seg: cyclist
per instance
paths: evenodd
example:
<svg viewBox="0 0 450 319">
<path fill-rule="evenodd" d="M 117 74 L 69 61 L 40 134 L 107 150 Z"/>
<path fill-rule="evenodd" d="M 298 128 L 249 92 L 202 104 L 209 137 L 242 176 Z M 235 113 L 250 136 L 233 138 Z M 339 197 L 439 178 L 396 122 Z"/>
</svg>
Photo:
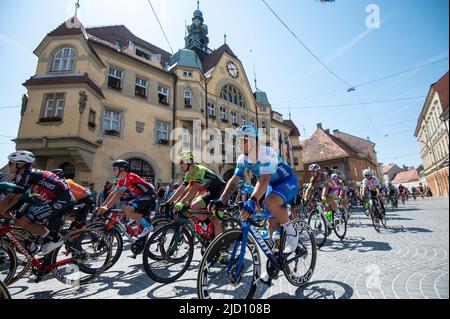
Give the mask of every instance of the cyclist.
<svg viewBox="0 0 450 319">
<path fill-rule="evenodd" d="M 363 171 L 364 180 L 362 182 L 362 196 L 366 196 L 367 191 L 371 197 L 377 196 L 382 209 L 383 214 L 385 211 L 384 206 L 383 204 L 379 180 L 374 176 L 373 177 L 373 172 L 371 168 L 368 168 Z"/>
<path fill-rule="evenodd" d="M 406 189 L 401 183 L 398 188 L 399 197 L 401 198 L 403 202 L 404 202 L 404 201 L 406 197 Z"/>
<path fill-rule="evenodd" d="M 58 233 L 64 215 L 73 208 L 74 199 L 69 189 L 69 185 L 62 179 L 50 172 L 31 168 L 32 163 L 36 160 L 33 153 L 26 151 L 17 151 L 8 156 L 8 164 L 11 174 L 13 174 L 13 182 L 16 186 L 12 192 L 0 201 L 0 214 L 8 217 L 6 213 L 17 207 L 16 220 L 16 225 L 34 234 L 44 238 L 44 243 L 40 252 L 41 255 L 46 255 L 63 244 Z M 37 197 L 31 205 L 23 202 L 23 195 L 30 189 Z"/>
<path fill-rule="evenodd" d="M 388 195 L 390 199 L 391 202 L 396 200 L 397 196 L 397 190 L 395 186 L 390 182 L 389 182 L 387 187 Z"/>
<path fill-rule="evenodd" d="M 340 192 L 340 190 L 335 181 L 331 179 L 327 173 L 321 171 L 320 165 L 316 164 L 312 164 L 309 166 L 309 170 L 312 176 L 310 182 L 309 186 L 305 193 L 304 198 L 305 202 L 309 199 L 310 195 L 313 190 L 319 193 L 319 195 L 321 190 L 321 198 L 323 202 L 336 211 L 338 207 L 335 200 Z"/>
<path fill-rule="evenodd" d="M 331 175 L 332 182 L 333 180 L 336 185 L 337 190 L 338 188 L 338 194 L 337 192 L 338 199 L 344 209 L 348 210 L 348 204 L 349 200 L 347 194 L 347 188 L 344 184 L 344 181 L 340 178 L 338 174 L 335 173 Z"/>
<path fill-rule="evenodd" d="M 419 185 L 417 189 L 419 194 L 422 198 L 423 199 L 424 199 L 425 193 L 424 188 L 422 184 L 423 183 L 419 183 Z"/>
<path fill-rule="evenodd" d="M 154 185 L 146 181 L 136 174 L 129 172 L 129 162 L 119 159 L 114 162 L 112 166 L 115 175 L 117 179 L 117 183 L 114 189 L 102 204 L 98 211 L 101 215 L 113 207 L 119 201 L 128 190 L 129 194 L 129 199 L 122 204 L 121 207 L 126 216 L 132 219 L 138 224 L 142 225 L 143 229 L 138 238 L 139 239 L 146 237 L 149 233 L 153 231 L 153 227 L 148 217 L 150 212 L 154 208 L 156 197 Z"/>
<path fill-rule="evenodd" d="M 70 229 L 74 230 L 83 228 L 85 226 L 88 215 L 94 203 L 90 191 L 86 188 L 76 183 L 71 179 L 66 179 L 64 171 L 61 169 L 56 169 L 51 172 L 60 178 L 65 180 L 69 186 L 75 201 L 75 204 L 73 212 L 75 213 L 75 219 L 70 226 Z"/>
<path fill-rule="evenodd" d="M 162 206 L 165 207 L 171 203 L 175 203 L 174 210 L 179 211 L 188 206 L 193 211 L 200 211 L 206 209 L 211 200 L 219 197 L 225 187 L 226 183 L 221 178 L 208 168 L 194 163 L 194 158 L 193 153 L 188 151 L 189 152 L 181 152 L 178 157 L 179 166 L 185 174 L 183 183 L 167 202 L 163 203 Z M 213 224 L 216 237 L 222 233 L 222 224 L 219 218 L 213 216 L 209 216 L 205 214 L 191 214 L 202 222 L 209 218 Z"/>
<path fill-rule="evenodd" d="M 225 202 L 238 186 L 239 180 L 243 177 L 246 170 L 249 170 L 259 179 L 252 194 L 249 199 L 245 202 L 241 214 L 241 218 L 248 219 L 251 215 L 255 213 L 259 200 L 265 195 L 263 206 L 265 212 L 274 216 L 275 220 L 269 219 L 269 226 L 270 236 L 272 236 L 274 231 L 279 228 L 279 224 L 283 225 L 286 232 L 286 241 L 284 249 L 284 254 L 292 253 L 298 245 L 299 237 L 299 233 L 294 227 L 290 221 L 286 207 L 293 201 L 299 189 L 297 178 L 292 170 L 277 154 L 273 148 L 258 145 L 258 132 L 254 126 L 250 125 L 244 125 L 235 132 L 237 145 L 244 152 L 237 158 L 237 166 L 235 170 L 234 175 L 227 184 L 225 189 L 219 199 L 212 201 L 208 207 L 210 211 L 223 207 Z"/>
</svg>

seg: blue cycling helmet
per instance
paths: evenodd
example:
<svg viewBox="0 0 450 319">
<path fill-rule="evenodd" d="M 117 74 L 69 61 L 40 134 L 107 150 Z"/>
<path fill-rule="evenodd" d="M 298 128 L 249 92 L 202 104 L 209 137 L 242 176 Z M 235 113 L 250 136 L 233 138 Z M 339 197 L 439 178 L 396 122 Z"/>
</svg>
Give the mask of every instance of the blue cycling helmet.
<svg viewBox="0 0 450 319">
<path fill-rule="evenodd" d="M 244 125 L 235 132 L 234 135 L 237 138 L 244 137 L 248 138 L 252 138 L 256 139 L 257 138 L 259 134 L 257 129 L 252 125 Z"/>
</svg>

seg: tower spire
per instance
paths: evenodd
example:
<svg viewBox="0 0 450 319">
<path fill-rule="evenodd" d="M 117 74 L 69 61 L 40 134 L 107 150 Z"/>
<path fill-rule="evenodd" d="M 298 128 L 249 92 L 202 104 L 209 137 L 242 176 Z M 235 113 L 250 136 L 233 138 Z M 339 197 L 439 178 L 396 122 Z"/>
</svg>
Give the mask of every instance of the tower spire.
<svg viewBox="0 0 450 319">
<path fill-rule="evenodd" d="M 224 33 L 224 44 L 228 43 L 227 42 L 227 35 L 228 34 Z"/>
<path fill-rule="evenodd" d="M 199 8 L 200 2 L 201 1 L 197 0 L 197 10 L 201 10 Z"/>
<path fill-rule="evenodd" d="M 79 4 L 80 0 L 77 0 L 77 3 L 75 5 L 75 9 L 76 7 L 74 16 L 77 17 L 78 11 L 78 10 L 80 7 L 80 2 Z"/>
<path fill-rule="evenodd" d="M 289 119 L 292 120 L 291 113 L 291 108 L 289 105 Z"/>
</svg>

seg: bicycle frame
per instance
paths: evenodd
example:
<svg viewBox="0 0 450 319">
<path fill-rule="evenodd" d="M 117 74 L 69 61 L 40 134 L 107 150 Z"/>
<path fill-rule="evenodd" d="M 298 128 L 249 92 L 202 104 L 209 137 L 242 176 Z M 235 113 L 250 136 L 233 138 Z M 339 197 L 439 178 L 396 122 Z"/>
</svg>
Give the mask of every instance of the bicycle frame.
<svg viewBox="0 0 450 319">
<path fill-rule="evenodd" d="M 11 227 L 8 225 L 3 225 L 0 229 L 0 238 L 4 237 L 8 238 L 11 242 L 19 251 L 21 253 L 26 257 L 28 261 L 32 263 L 35 267 L 39 269 L 45 264 L 46 257 L 43 262 L 38 261 L 35 257 L 33 257 L 25 247 L 21 244 L 20 240 L 15 237 L 11 232 Z M 62 260 L 50 265 L 45 265 L 44 272 L 48 272 L 55 268 L 71 263 L 75 259 L 71 258 L 67 258 L 69 259 Z"/>
<path fill-rule="evenodd" d="M 266 256 L 269 260 L 277 269 L 281 269 L 281 258 L 282 254 L 280 251 L 278 256 L 275 255 L 267 245 L 265 240 L 261 236 L 258 230 L 246 219 L 242 224 L 241 229 L 243 232 L 243 238 L 240 246 L 241 248 L 236 273 L 236 277 L 240 278 L 245 253 L 245 249 L 247 244 L 248 236 L 250 234 L 255 238 L 258 245 L 263 251 Z M 236 256 L 239 246 L 239 242 L 237 239 L 234 244 L 233 250 L 227 268 L 230 272 L 233 266 L 233 262 Z M 272 214 L 263 213 L 265 214 L 255 214 L 252 218 L 252 220 L 264 219 L 269 218 L 273 218 Z M 280 243 L 283 243 L 284 239 L 284 232 L 282 232 L 280 239 Z M 288 261 L 290 262 L 297 258 L 292 259 Z"/>
<path fill-rule="evenodd" d="M 122 213 L 112 213 L 106 226 L 106 231 L 108 231 L 118 226 L 118 227 L 126 237 L 130 240 L 134 237 L 136 237 L 142 232 L 143 228 L 142 224 L 138 224 L 138 228 L 136 232 L 134 229 L 130 226 L 132 225 L 126 226 L 124 225 L 120 219 L 121 218 L 127 217 L 126 214 Z"/>
</svg>

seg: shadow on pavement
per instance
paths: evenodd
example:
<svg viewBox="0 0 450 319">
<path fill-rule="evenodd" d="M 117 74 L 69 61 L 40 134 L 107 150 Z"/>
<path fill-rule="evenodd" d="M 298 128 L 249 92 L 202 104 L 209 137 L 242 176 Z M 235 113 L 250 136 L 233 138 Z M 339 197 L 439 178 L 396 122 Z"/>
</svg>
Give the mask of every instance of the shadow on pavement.
<svg viewBox="0 0 450 319">
<path fill-rule="evenodd" d="M 186 295 L 194 294 L 196 296 L 190 299 L 197 299 L 197 294 L 196 283 L 197 277 L 189 279 L 178 279 L 176 282 L 177 286 L 173 286 L 172 290 L 174 293 L 173 297 L 167 296 L 167 292 L 162 293 L 163 297 L 156 296 L 159 289 L 167 289 L 167 284 L 160 283 L 156 287 L 151 289 L 147 294 L 148 298 L 153 299 L 174 299 L 185 298 Z M 191 287 L 184 285 L 183 286 L 177 285 L 183 282 L 190 282 L 192 283 Z"/>
<path fill-rule="evenodd" d="M 374 241 L 366 240 L 366 238 L 358 236 L 351 236 L 353 237 L 348 237 L 341 241 L 336 241 L 332 239 L 327 239 L 325 245 L 320 248 L 319 247 L 319 251 L 326 252 L 335 252 L 344 250 L 362 252 L 384 251 L 388 251 L 393 250 L 389 243 L 383 242 Z"/>
<path fill-rule="evenodd" d="M 389 227 L 388 225 L 388 229 L 383 229 L 384 234 L 385 233 L 429 233 L 434 232 L 431 230 L 419 227 L 407 227 L 399 226 Z"/>
<path fill-rule="evenodd" d="M 347 284 L 342 282 L 330 280 L 321 280 L 319 281 L 315 281 L 308 283 L 303 287 L 298 288 L 295 293 L 295 295 L 291 295 L 287 293 L 283 292 L 284 293 L 275 294 L 267 299 L 349 299 L 353 294 L 353 288 Z"/>
</svg>

